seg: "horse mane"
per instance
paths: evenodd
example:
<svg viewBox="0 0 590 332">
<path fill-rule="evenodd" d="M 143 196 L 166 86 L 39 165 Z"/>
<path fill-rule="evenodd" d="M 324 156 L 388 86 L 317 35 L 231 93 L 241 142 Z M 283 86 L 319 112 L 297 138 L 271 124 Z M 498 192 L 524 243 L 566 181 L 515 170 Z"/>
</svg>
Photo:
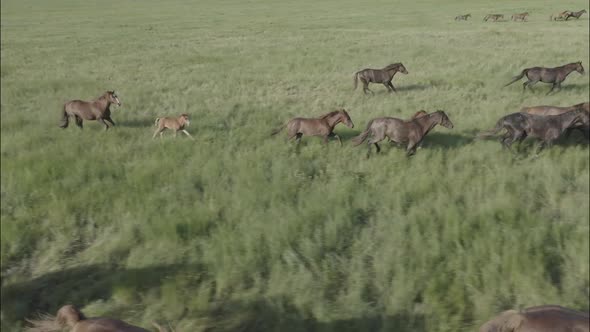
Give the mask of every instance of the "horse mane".
<svg viewBox="0 0 590 332">
<path fill-rule="evenodd" d="M 32 320 L 26 319 L 27 322 L 33 326 L 27 328 L 26 332 L 57 332 L 62 331 L 64 327 L 73 327 L 78 322 L 86 319 L 86 316 L 78 309 L 72 305 L 65 305 L 59 309 L 56 316 L 54 316 L 47 314 L 40 314 L 38 319 Z"/>
<path fill-rule="evenodd" d="M 395 63 L 388 65 L 381 70 L 388 70 L 393 69 L 402 65 L 402 63 Z"/>
<path fill-rule="evenodd" d="M 319 119 L 325 119 L 333 116 L 341 112 L 343 110 L 335 110 L 320 116 Z"/>
</svg>

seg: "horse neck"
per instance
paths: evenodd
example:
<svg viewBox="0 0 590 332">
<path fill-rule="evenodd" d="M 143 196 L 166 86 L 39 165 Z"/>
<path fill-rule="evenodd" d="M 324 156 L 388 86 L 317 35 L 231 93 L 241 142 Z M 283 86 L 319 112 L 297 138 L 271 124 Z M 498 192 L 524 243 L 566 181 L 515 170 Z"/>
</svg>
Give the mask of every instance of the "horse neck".
<svg viewBox="0 0 590 332">
<path fill-rule="evenodd" d="M 566 73 L 565 74 L 566 76 L 570 74 L 571 73 L 576 70 L 577 66 L 576 64 L 572 63 L 573 64 L 568 64 L 563 66 L 562 68 L 564 68 Z"/>
<path fill-rule="evenodd" d="M 394 67 L 390 69 L 388 69 L 386 70 L 387 74 L 391 77 L 392 77 L 399 71 L 399 67 Z"/>
<path fill-rule="evenodd" d="M 101 109 L 105 110 L 109 108 L 111 103 L 106 97 L 102 96 L 96 100 L 95 99 L 94 104 L 99 105 Z"/>
<path fill-rule="evenodd" d="M 434 115 L 427 115 L 418 118 L 415 120 L 419 123 L 422 130 L 422 135 L 425 135 L 431 130 L 438 124 L 441 122 L 434 119 L 433 120 Z"/>
<path fill-rule="evenodd" d="M 328 124 L 331 128 L 334 128 L 338 123 L 342 122 L 342 118 L 341 114 L 336 114 L 325 119 Z"/>
</svg>

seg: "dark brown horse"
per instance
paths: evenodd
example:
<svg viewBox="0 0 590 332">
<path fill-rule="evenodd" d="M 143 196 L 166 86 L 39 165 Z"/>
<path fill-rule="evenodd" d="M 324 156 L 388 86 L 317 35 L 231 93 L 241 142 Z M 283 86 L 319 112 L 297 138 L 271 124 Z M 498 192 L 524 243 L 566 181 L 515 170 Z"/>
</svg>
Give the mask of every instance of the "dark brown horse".
<svg viewBox="0 0 590 332">
<path fill-rule="evenodd" d="M 395 63 L 387 66 L 382 69 L 364 69 L 355 73 L 354 76 L 354 89 L 356 89 L 358 84 L 359 78 L 363 84 L 363 92 L 366 94 L 368 90 L 372 95 L 373 93 L 368 87 L 369 83 L 382 83 L 388 90 L 388 92 L 396 92 L 396 90 L 392 83 L 392 79 L 397 72 L 400 72 L 404 74 L 408 74 L 408 72 L 402 63 Z"/>
<path fill-rule="evenodd" d="M 555 106 L 544 106 L 546 105 L 541 106 L 525 107 L 521 108 L 520 112 L 537 115 L 557 115 L 565 113 L 571 111 L 579 109 L 585 110 L 588 113 L 590 113 L 590 102 L 580 103 L 575 105 L 563 107 Z"/>
<path fill-rule="evenodd" d="M 92 101 L 73 100 L 65 103 L 63 109 L 62 121 L 61 128 L 67 128 L 69 123 L 69 118 L 74 117 L 78 127 L 83 128 L 83 120 L 96 120 L 105 125 L 105 130 L 108 130 L 110 126 L 114 126 L 115 124 L 111 118 L 110 105 L 113 104 L 122 105 L 114 91 L 107 91 L 100 97 Z"/>
<path fill-rule="evenodd" d="M 40 319 L 36 320 L 27 320 L 32 326 L 25 331 L 30 332 L 59 332 L 64 330 L 64 328 L 68 328 L 70 332 L 150 332 L 140 327 L 131 325 L 123 321 L 116 319 L 99 317 L 95 318 L 87 318 L 82 312 L 72 305 L 65 305 L 59 309 L 56 317 L 48 315 L 42 315 Z M 157 324 L 151 323 L 161 332 L 167 331 Z"/>
<path fill-rule="evenodd" d="M 546 305 L 544 306 L 531 307 L 519 311 L 515 310 L 511 310 L 505 311 L 484 324 L 479 328 L 479 332 L 589 332 L 589 317 L 588 313 L 582 312 L 559 306 L 553 305 Z"/>
<path fill-rule="evenodd" d="M 454 126 L 444 111 L 438 109 L 438 111 L 406 121 L 397 118 L 389 117 L 377 118 L 369 121 L 366 130 L 352 140 L 355 147 L 361 144 L 369 137 L 367 158 L 370 154 L 371 150 L 371 145 L 375 145 L 378 154 L 380 151 L 379 142 L 387 138 L 396 143 L 406 145 L 407 156 L 413 155 L 416 151 L 417 146 L 421 143 L 424 138 L 435 126 L 439 124 L 451 130 Z"/>
<path fill-rule="evenodd" d="M 583 75 L 584 71 L 581 61 L 580 62 L 572 63 L 553 68 L 537 67 L 527 68 L 522 71 L 520 75 L 514 77 L 512 81 L 505 85 L 505 87 L 521 79 L 526 75 L 528 81 L 523 83 L 523 92 L 528 85 L 530 88 L 539 81 L 546 83 L 553 83 L 552 87 L 547 94 L 551 92 L 556 88 L 561 89 L 561 84 L 571 72 L 576 71 Z"/>
<path fill-rule="evenodd" d="M 464 20 L 466 20 L 464 21 L 469 20 L 467 19 L 471 17 L 471 14 L 467 14 L 463 15 L 460 15 L 455 17 L 455 20 L 458 21 Z"/>
<path fill-rule="evenodd" d="M 507 129 L 501 140 L 502 145 L 511 151 L 511 145 L 516 141 L 521 142 L 528 136 L 534 137 L 540 139 L 541 143 L 537 151 L 538 154 L 545 146 L 550 147 L 554 141 L 569 129 L 586 124 L 590 121 L 588 113 L 581 109 L 572 111 L 557 115 L 552 115 L 542 116 L 525 113 L 513 113 L 500 118 L 493 129 L 479 134 L 478 137 L 483 137 L 492 136 L 497 134 L 503 129 Z"/>
<path fill-rule="evenodd" d="M 504 15 L 502 14 L 489 14 L 484 17 L 484 21 L 493 20 L 491 21 L 497 22 L 499 20 L 504 18 Z"/>
<path fill-rule="evenodd" d="M 320 136 L 324 137 L 323 142 L 327 145 L 329 137 L 336 137 L 342 146 L 342 142 L 339 136 L 333 132 L 335 126 L 339 123 L 343 123 L 350 128 L 354 128 L 354 125 L 345 109 L 340 109 L 323 115 L 318 118 L 294 118 L 272 132 L 271 135 L 276 135 L 287 126 L 288 139 L 296 138 L 297 144 L 299 144 L 303 135 L 310 136 Z"/>
<path fill-rule="evenodd" d="M 580 18 L 582 14 L 586 13 L 586 10 L 584 9 L 581 10 L 577 12 L 574 12 L 568 11 L 567 16 L 566 15 L 565 20 L 567 20 L 572 17 L 576 17 L 574 18 L 578 19 Z"/>
<path fill-rule="evenodd" d="M 526 21 L 526 19 L 529 14 L 528 12 L 524 12 L 524 13 L 513 14 L 511 17 L 512 20 L 515 21 L 519 20 L 522 21 Z"/>
</svg>

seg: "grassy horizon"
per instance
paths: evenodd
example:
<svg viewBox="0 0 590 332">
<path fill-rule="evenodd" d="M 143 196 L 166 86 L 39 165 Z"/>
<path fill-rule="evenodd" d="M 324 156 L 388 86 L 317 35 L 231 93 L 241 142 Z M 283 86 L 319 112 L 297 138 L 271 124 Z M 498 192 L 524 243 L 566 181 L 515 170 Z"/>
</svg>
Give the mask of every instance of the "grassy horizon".
<svg viewBox="0 0 590 332">
<path fill-rule="evenodd" d="M 576 133 L 535 157 L 533 140 L 523 142 L 516 157 L 503 150 L 497 140 L 474 140 L 475 133 L 491 128 L 499 117 L 533 105 L 572 105 L 589 100 L 589 75 L 570 74 L 560 92 L 545 96 L 551 85 L 540 83 L 524 94 L 520 83 L 502 87 L 524 68 L 536 66 L 554 67 L 579 60 L 590 71 L 588 16 L 565 22 L 549 22 L 549 15 L 564 9 L 577 10 L 588 7 L 584 1 L 455 1 L 324 1 L 274 2 L 263 0 L 182 1 L 104 1 L 98 2 L 11 0 L 1 2 L 1 230 L 2 330 L 19 331 L 39 311 L 54 313 L 62 304 L 74 303 L 90 316 L 113 316 L 148 328 L 150 321 L 169 322 L 179 331 L 471 331 L 503 309 L 555 303 L 580 310 L 590 310 L 589 242 L 590 158 L 588 144 Z M 382 143 L 382 154 L 366 160 L 366 146 L 352 147 L 350 139 L 362 131 L 370 119 L 382 116 L 407 118 L 419 110 L 446 110 L 455 128 L 435 127 L 412 159 L 400 149 Z M 356 127 L 335 127 L 345 146 L 332 140 L 326 148 L 317 137 L 304 137 L 298 154 L 283 132 L 271 138 L 270 131 L 295 116 L 314 117 L 343 106 L 349 113 Z M 114 88 L 123 105 L 111 109 L 117 126 L 105 133 L 96 122 L 85 122 L 85 128 L 58 129 L 62 104 L 71 99 L 92 99 Z M 398 94 L 388 95 L 382 85 L 370 85 L 376 96 L 364 96 L 361 86 L 353 91 L 353 73 L 364 68 L 380 68 L 392 62 L 402 62 L 410 73 L 393 78 Z M 195 141 L 166 132 L 163 140 L 152 140 L 154 118 L 186 113 L 191 115 L 189 130 Z M 484 15 L 497 12 L 509 15 L 529 10 L 529 22 L 481 22 Z M 454 16 L 469 13 L 474 17 L 466 22 L 454 22 Z"/>
</svg>

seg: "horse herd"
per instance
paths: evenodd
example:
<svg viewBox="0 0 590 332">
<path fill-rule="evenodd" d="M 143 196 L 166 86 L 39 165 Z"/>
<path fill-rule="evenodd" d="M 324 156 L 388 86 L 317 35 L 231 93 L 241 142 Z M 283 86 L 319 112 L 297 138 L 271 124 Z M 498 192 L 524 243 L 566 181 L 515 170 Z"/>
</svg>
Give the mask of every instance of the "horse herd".
<svg viewBox="0 0 590 332">
<path fill-rule="evenodd" d="M 479 138 L 497 134 L 503 129 L 507 131 L 501 140 L 502 145 L 510 150 L 510 146 L 516 141 L 520 141 L 529 136 L 541 139 L 539 150 L 550 145 L 565 132 L 568 136 L 575 129 L 582 131 L 586 138 L 590 137 L 589 103 L 585 102 L 566 107 L 550 106 L 538 106 L 524 109 L 519 112 L 502 117 L 493 130 L 480 134 Z M 426 135 L 438 124 L 451 130 L 454 126 L 445 111 L 439 110 L 431 113 L 420 111 L 408 120 L 391 117 L 383 117 L 370 120 L 365 130 L 352 140 L 355 146 L 367 141 L 369 150 L 367 156 L 371 154 L 371 146 L 374 145 L 378 154 L 381 150 L 378 143 L 387 138 L 389 142 L 404 146 L 408 156 L 413 155 Z M 295 117 L 271 133 L 273 136 L 286 127 L 288 139 L 295 139 L 298 146 L 303 136 L 321 136 L 325 144 L 334 136 L 342 146 L 342 140 L 334 131 L 335 125 L 342 123 L 351 128 L 355 127 L 346 109 L 341 109 L 313 118 Z M 73 100 L 65 103 L 63 108 L 61 128 L 68 128 L 69 118 L 74 118 L 77 126 L 83 129 L 83 120 L 95 120 L 103 124 L 106 130 L 115 125 L 111 117 L 110 104 L 121 106 L 121 102 L 114 91 L 106 91 L 103 95 L 92 101 Z M 561 84 L 573 70 L 583 75 L 584 69 L 580 61 L 553 68 L 538 67 L 526 68 L 505 86 L 510 85 L 526 76 L 528 80 L 523 85 L 523 90 L 530 89 L 538 82 L 551 83 L 552 86 L 548 93 L 561 88 Z M 382 83 L 390 93 L 397 92 L 391 81 L 397 72 L 409 74 L 403 63 L 393 63 L 381 69 L 366 68 L 354 74 L 354 90 L 360 80 L 363 84 L 363 93 L 372 92 L 368 87 L 370 83 Z M 184 113 L 177 117 L 160 117 L 155 120 L 156 129 L 153 138 L 163 134 L 166 129 L 174 130 L 174 136 L 181 132 L 194 139 L 186 129 L 190 123 L 188 114 Z"/>
<path fill-rule="evenodd" d="M 556 21 L 561 20 L 566 21 L 573 17 L 574 18 L 578 19 L 587 11 L 584 9 L 576 12 L 567 10 L 550 15 L 550 20 Z M 504 14 L 488 14 L 484 16 L 483 21 L 491 21 L 495 22 L 499 21 L 504 18 Z M 524 12 L 511 15 L 511 21 L 521 21 L 526 22 L 527 17 L 529 16 L 529 12 Z M 464 21 L 468 20 L 471 16 L 471 14 L 466 14 L 462 15 L 455 16 L 455 21 Z"/>
</svg>

